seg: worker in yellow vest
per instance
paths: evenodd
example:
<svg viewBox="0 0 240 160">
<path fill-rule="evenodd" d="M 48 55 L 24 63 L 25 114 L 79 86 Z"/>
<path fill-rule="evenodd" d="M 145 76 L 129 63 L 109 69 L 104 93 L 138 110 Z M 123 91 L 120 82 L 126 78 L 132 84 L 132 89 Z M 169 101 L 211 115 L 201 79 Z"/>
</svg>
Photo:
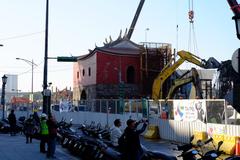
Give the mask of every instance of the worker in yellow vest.
<svg viewBox="0 0 240 160">
<path fill-rule="evenodd" d="M 40 144 L 40 151 L 41 153 L 45 153 L 47 152 L 45 148 L 45 145 L 48 144 L 49 136 L 49 134 L 47 122 L 47 115 L 44 113 L 42 113 L 40 121 L 40 135 L 41 139 Z"/>
</svg>

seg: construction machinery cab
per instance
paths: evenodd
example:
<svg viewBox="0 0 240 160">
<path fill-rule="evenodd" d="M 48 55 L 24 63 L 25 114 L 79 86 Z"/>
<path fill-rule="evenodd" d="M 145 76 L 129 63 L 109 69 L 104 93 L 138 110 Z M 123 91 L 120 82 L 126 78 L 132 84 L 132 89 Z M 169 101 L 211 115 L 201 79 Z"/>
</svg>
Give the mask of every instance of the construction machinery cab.
<svg viewBox="0 0 240 160">
<path fill-rule="evenodd" d="M 166 99 L 170 99 L 174 98 L 174 96 L 177 90 L 182 87 L 190 83 L 193 83 L 196 92 L 195 97 L 196 99 L 197 97 L 201 99 L 203 98 L 202 92 L 203 93 L 201 85 L 201 83 L 198 72 L 197 72 L 196 68 L 191 68 L 193 69 L 189 70 L 182 75 L 177 79 L 173 81 L 173 85 L 171 87 L 168 93 L 168 95 Z M 184 77 L 190 73 L 191 75 L 188 77 Z"/>
</svg>

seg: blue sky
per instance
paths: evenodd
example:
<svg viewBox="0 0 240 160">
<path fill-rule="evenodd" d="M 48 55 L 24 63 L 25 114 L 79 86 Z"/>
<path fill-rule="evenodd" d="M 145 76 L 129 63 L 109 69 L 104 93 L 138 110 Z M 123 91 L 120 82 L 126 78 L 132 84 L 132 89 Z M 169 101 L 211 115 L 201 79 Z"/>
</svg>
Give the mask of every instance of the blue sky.
<svg viewBox="0 0 240 160">
<path fill-rule="evenodd" d="M 138 0 L 50 0 L 49 27 L 49 57 L 77 55 L 87 54 L 88 49 L 94 49 L 95 45 L 102 46 L 104 40 L 111 35 L 113 39 L 117 38 L 121 29 L 124 30 L 129 27 L 139 2 Z M 0 30 L 0 44 L 5 44 L 0 49 L 1 56 L 0 61 L 0 76 L 4 74 L 19 74 L 19 89 L 23 91 L 31 91 L 31 72 L 24 73 L 32 68 L 22 61 L 15 60 L 16 57 L 24 58 L 29 60 L 33 60 L 39 66 L 35 68 L 34 85 L 34 90 L 42 90 L 43 73 L 44 39 L 45 17 L 45 0 L 0 0 L 0 17 L 1 21 Z M 194 0 L 195 20 L 195 29 L 198 49 L 196 54 L 202 58 L 207 59 L 211 56 L 220 61 L 231 59 L 232 54 L 239 46 L 240 41 L 236 38 L 234 21 L 231 19 L 233 15 L 228 5 L 226 0 Z M 176 48 L 176 25 L 179 24 L 178 37 L 178 50 L 188 49 L 188 35 L 189 31 L 188 14 L 188 0 L 146 0 L 134 32 L 132 36 L 132 40 L 137 43 L 145 41 L 145 28 L 151 29 L 147 33 L 147 40 L 153 42 L 163 42 L 170 43 Z M 49 68 L 48 81 L 53 83 L 53 87 L 57 86 L 61 89 L 72 86 L 72 63 L 57 63 L 56 60 L 49 60 Z M 24 35 L 33 34 L 30 36 L 24 36 Z"/>
</svg>

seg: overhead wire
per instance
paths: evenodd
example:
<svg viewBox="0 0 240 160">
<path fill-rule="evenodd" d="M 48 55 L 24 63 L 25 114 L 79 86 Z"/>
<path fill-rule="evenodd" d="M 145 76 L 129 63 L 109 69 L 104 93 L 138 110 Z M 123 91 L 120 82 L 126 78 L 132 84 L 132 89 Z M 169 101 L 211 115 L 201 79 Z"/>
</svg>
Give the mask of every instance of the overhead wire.
<svg viewBox="0 0 240 160">
<path fill-rule="evenodd" d="M 176 52 L 178 52 L 178 46 L 179 34 L 178 36 L 179 32 L 179 27 L 178 14 L 179 16 L 178 11 L 178 5 L 179 5 L 177 0 L 176 5 Z M 176 59 L 176 56 L 175 57 Z"/>
<path fill-rule="evenodd" d="M 0 38 L 1 41 L 6 40 L 16 39 L 26 37 L 32 36 L 38 34 L 46 32 L 44 31 L 37 31 L 39 32 L 34 32 L 20 35 L 12 36 L 10 37 Z"/>
<path fill-rule="evenodd" d="M 194 8 L 194 0 L 189 0 L 188 10 L 189 26 L 189 33 L 188 46 L 188 50 L 191 52 L 195 52 L 193 53 L 197 55 L 198 50 L 197 41 L 195 29 L 194 22 L 195 15 Z"/>
</svg>

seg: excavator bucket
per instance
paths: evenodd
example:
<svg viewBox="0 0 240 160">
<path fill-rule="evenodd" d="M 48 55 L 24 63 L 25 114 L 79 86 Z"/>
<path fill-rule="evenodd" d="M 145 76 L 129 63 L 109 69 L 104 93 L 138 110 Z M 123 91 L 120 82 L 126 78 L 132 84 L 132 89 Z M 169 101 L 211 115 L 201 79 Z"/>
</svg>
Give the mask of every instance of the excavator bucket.
<svg viewBox="0 0 240 160">
<path fill-rule="evenodd" d="M 211 57 L 206 61 L 205 68 L 208 69 L 213 69 L 218 68 L 222 65 L 213 57 Z"/>
</svg>

